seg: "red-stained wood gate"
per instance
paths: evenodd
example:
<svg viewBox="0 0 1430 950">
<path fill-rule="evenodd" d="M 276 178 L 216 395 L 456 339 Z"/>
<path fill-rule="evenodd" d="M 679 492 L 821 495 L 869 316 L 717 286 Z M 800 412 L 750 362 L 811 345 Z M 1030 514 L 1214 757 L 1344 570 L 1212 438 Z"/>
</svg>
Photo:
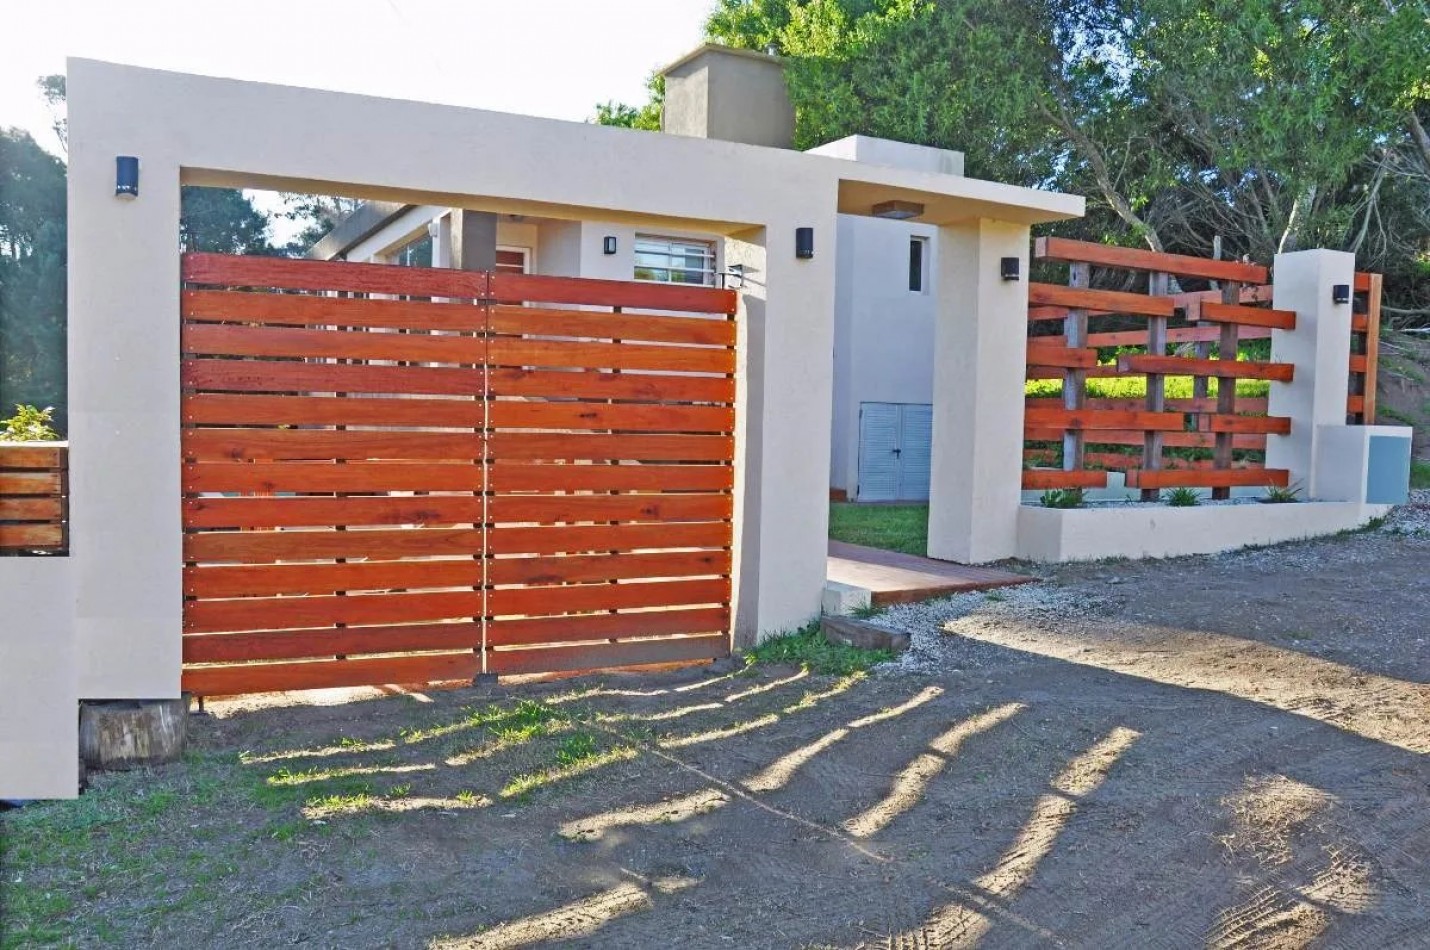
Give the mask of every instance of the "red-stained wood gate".
<svg viewBox="0 0 1430 950">
<path fill-rule="evenodd" d="M 718 658 L 730 652 L 736 333 L 734 292 L 710 288 L 191 253 L 183 258 L 182 365 L 184 580 L 183 688 L 197 695 L 469 679 L 476 675 L 568 671 Z"/>
</svg>

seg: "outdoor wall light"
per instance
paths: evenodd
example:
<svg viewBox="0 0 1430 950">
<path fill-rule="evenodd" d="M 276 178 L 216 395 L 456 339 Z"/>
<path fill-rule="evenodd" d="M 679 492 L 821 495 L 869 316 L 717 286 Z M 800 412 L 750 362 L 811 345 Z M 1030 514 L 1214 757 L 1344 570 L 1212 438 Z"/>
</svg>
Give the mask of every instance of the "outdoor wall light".
<svg viewBox="0 0 1430 950">
<path fill-rule="evenodd" d="M 1015 281 L 1019 280 L 1020 272 L 1020 259 L 1017 257 L 1002 257 L 1000 260 L 1000 277 L 1006 281 Z"/>
<path fill-rule="evenodd" d="M 1332 297 L 1333 303 L 1340 304 L 1351 303 L 1351 285 L 1347 284 L 1337 284 L 1332 287 L 1333 292 Z"/>
<path fill-rule="evenodd" d="M 603 252 L 607 255 L 613 255 L 617 253 L 617 238 L 614 236 L 605 236 L 603 240 Z"/>
<path fill-rule="evenodd" d="M 116 156 L 116 176 L 115 193 L 117 197 L 128 199 L 137 198 L 139 189 L 139 161 L 137 157 L 131 156 Z"/>
<path fill-rule="evenodd" d="M 730 264 L 726 271 L 721 272 L 722 286 L 728 289 L 743 289 L 746 275 L 746 265 L 740 263 Z M 736 282 L 732 287 L 732 282 Z"/>
<path fill-rule="evenodd" d="M 814 232 L 812 227 L 798 227 L 796 231 L 795 251 L 797 259 L 812 259 L 814 255 Z"/>
<path fill-rule="evenodd" d="M 917 217 L 923 214 L 925 210 L 925 205 L 913 202 L 892 200 L 873 205 L 871 209 L 872 216 L 876 217 L 894 220 L 905 220 Z"/>
</svg>

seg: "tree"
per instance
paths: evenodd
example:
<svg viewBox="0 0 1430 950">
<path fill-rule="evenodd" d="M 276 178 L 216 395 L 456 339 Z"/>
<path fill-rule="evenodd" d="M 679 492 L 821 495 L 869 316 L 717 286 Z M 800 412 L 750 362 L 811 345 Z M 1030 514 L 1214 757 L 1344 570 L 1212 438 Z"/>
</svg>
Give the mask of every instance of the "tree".
<svg viewBox="0 0 1430 950">
<path fill-rule="evenodd" d="M 20 403 L 55 407 L 63 427 L 65 344 L 66 243 L 65 218 L 65 170 L 61 161 L 43 150 L 27 132 L 16 129 L 0 130 L 0 406 L 8 408 Z"/>
<path fill-rule="evenodd" d="M 360 207 L 363 202 L 359 199 L 334 196 L 285 193 L 282 197 L 287 209 L 280 214 L 288 220 L 302 223 L 301 231 L 283 248 L 287 256 L 302 257 L 309 248 Z"/>
<path fill-rule="evenodd" d="M 1412 303 L 1430 293 L 1414 278 L 1430 205 L 1421 158 L 1430 163 L 1430 137 L 1415 134 L 1430 95 L 1424 63 L 1430 60 L 1430 29 L 1421 6 L 1389 0 L 1119 0 L 1091 4 L 1069 0 L 721 0 L 706 27 L 713 39 L 743 48 L 775 47 L 786 56 L 800 148 L 856 132 L 966 150 L 969 174 L 1089 194 L 1089 218 L 1061 229 L 1091 239 L 1206 254 L 1216 237 L 1232 252 L 1266 260 L 1278 250 L 1313 244 L 1357 249 L 1364 267 L 1385 270 L 1391 295 Z"/>
<path fill-rule="evenodd" d="M 596 114 L 593 121 L 597 124 L 649 131 L 661 131 L 661 126 L 664 95 L 664 77 L 654 73 L 647 81 L 649 96 L 647 103 L 638 107 L 611 100 L 596 105 Z"/>
</svg>

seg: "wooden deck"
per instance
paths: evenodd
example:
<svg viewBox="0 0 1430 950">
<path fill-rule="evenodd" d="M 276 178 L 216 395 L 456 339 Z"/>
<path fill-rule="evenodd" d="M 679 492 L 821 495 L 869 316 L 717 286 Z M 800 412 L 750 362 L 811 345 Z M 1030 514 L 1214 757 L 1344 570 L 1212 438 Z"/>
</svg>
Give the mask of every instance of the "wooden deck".
<svg viewBox="0 0 1430 950">
<path fill-rule="evenodd" d="M 1009 572 L 953 563 L 830 540 L 828 550 L 827 580 L 869 589 L 873 606 L 882 606 L 919 601 L 961 592 L 990 589 L 1032 582 L 1034 578 Z"/>
</svg>

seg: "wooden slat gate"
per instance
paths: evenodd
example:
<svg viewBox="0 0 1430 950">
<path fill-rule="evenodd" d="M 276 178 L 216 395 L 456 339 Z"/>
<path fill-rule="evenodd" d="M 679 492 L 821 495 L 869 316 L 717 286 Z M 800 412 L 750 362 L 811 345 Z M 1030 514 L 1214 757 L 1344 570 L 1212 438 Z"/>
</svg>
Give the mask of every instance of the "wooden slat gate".
<svg viewBox="0 0 1430 950">
<path fill-rule="evenodd" d="M 183 259 L 184 689 L 198 695 L 464 679 L 478 675 L 568 671 L 716 658 L 729 653 L 735 396 L 735 294 L 724 289 L 191 253 Z"/>
</svg>

